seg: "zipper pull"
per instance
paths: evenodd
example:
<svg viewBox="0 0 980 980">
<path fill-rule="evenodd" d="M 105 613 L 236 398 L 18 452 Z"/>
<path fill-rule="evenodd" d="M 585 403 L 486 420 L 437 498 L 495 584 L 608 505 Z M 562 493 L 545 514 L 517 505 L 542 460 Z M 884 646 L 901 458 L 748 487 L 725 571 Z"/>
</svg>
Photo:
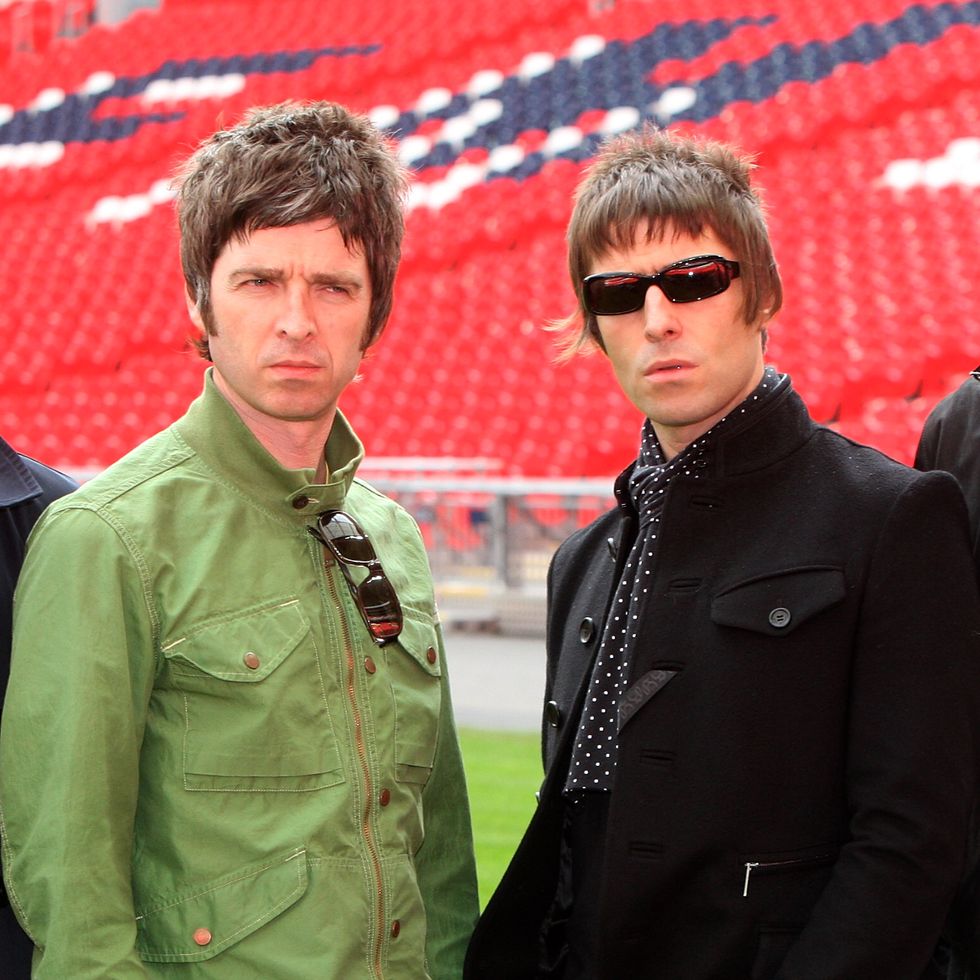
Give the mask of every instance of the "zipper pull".
<svg viewBox="0 0 980 980">
<path fill-rule="evenodd" d="M 745 862 L 745 874 L 743 890 L 743 897 L 748 897 L 749 881 L 752 870 L 759 866 L 759 862 Z"/>
</svg>

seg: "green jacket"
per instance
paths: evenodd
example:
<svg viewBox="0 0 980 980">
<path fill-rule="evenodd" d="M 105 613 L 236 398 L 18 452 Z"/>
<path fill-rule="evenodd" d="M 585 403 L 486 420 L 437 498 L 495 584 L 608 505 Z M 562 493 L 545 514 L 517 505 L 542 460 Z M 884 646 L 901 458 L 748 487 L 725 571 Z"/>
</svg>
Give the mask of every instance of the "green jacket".
<svg viewBox="0 0 980 980">
<path fill-rule="evenodd" d="M 314 486 L 312 471 L 284 470 L 253 437 L 209 379 L 186 415 L 76 492 L 49 508 L 34 532 L 16 597 L 13 664 L 0 741 L 3 856 L 10 902 L 37 946 L 33 976 L 52 980 L 141 977 L 378 980 L 456 980 L 478 908 L 470 820 L 431 578 L 418 528 L 405 511 L 354 476 L 363 448 L 339 413 L 326 447 L 329 483 Z M 399 641 L 379 647 L 369 637 L 340 572 L 307 530 L 318 511 L 343 507 L 366 529 L 401 600 L 405 622 Z"/>
</svg>

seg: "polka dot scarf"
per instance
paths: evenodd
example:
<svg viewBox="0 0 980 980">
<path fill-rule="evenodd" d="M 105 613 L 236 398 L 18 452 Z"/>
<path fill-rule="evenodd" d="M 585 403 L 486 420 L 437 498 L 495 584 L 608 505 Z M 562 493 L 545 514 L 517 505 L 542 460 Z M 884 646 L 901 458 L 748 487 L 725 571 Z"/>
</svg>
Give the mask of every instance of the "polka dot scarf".
<svg viewBox="0 0 980 980">
<path fill-rule="evenodd" d="M 637 537 L 629 555 L 611 607 L 587 693 L 565 788 L 566 793 L 610 790 L 616 761 L 619 700 L 627 688 L 631 657 L 637 638 L 640 611 L 651 584 L 662 510 L 667 488 L 674 477 L 680 475 L 698 477 L 705 467 L 718 433 L 735 422 L 747 421 L 767 396 L 787 382 L 769 366 L 757 388 L 735 409 L 670 461 L 666 461 L 650 420 L 644 422 L 638 459 L 629 479 L 628 489 L 639 519 Z"/>
</svg>

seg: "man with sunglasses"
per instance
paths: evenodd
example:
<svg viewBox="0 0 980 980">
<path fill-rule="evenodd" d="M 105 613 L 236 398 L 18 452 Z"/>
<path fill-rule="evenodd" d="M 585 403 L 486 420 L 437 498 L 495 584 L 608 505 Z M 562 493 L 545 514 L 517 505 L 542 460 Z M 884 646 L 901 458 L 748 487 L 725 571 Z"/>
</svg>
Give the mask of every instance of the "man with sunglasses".
<svg viewBox="0 0 980 980">
<path fill-rule="evenodd" d="M 652 130 L 621 137 L 604 147 L 579 187 L 568 233 L 570 270 L 578 302 L 567 350 L 596 347 L 606 355 L 625 394 L 644 416 L 637 459 L 615 482 L 616 507 L 561 545 L 550 567 L 543 752 L 546 774 L 532 822 L 471 940 L 464 975 L 469 980 L 509 978 L 716 980 L 916 980 L 943 976 L 935 950 L 964 863 L 977 766 L 980 611 L 971 563 L 963 496 L 948 474 L 916 472 L 813 423 L 787 377 L 764 364 L 766 325 L 782 304 L 780 281 L 749 162 L 730 147 Z"/>
<path fill-rule="evenodd" d="M 403 231 L 404 171 L 371 123 L 332 103 L 253 109 L 242 123 L 208 138 L 191 157 L 179 177 L 178 210 L 188 309 L 209 367 L 202 394 L 181 418 L 47 513 L 30 548 L 18 596 L 10 695 L 0 745 L 4 853 L 11 902 L 35 944 L 35 978 L 172 977 L 369 980 L 456 980 L 478 907 L 469 814 L 431 579 L 419 530 L 407 513 L 354 476 L 364 449 L 336 405 L 387 321 Z"/>
</svg>

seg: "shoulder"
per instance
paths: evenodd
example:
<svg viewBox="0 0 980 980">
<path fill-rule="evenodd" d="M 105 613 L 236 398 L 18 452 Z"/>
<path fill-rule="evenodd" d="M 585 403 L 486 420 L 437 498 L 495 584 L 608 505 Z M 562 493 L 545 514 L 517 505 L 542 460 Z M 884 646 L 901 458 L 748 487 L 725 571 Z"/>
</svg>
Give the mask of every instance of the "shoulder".
<svg viewBox="0 0 980 980">
<path fill-rule="evenodd" d="M 77 485 L 70 477 L 26 455 L 17 452 L 0 437 L 0 506 L 14 506 L 31 502 L 32 508 L 41 509 L 53 500 L 75 489 Z"/>
<path fill-rule="evenodd" d="M 835 432 L 823 428 L 816 438 L 816 456 L 808 468 L 809 478 L 797 480 L 799 497 L 814 500 L 814 512 L 836 513 L 840 520 L 854 527 L 883 529 L 887 526 L 906 528 L 904 532 L 921 541 L 928 528 L 967 526 L 966 505 L 959 483 L 950 473 L 940 470 L 920 471 L 895 460 L 880 451 L 856 442 Z"/>
<path fill-rule="evenodd" d="M 368 520 L 379 520 L 385 523 L 388 527 L 415 535 L 420 534 L 416 521 L 402 505 L 363 479 L 355 477 L 348 492 L 348 499 L 353 507 Z"/>
<path fill-rule="evenodd" d="M 135 496 L 143 500 L 151 498 L 158 488 L 159 480 L 164 479 L 183 463 L 194 457 L 194 453 L 174 434 L 170 428 L 151 437 L 85 483 L 66 500 L 55 506 L 99 510 L 127 498 Z"/>
<path fill-rule="evenodd" d="M 971 439 L 980 439 L 980 368 L 965 379 L 958 388 L 937 403 L 926 419 L 916 455 L 916 466 L 921 469 L 934 468 L 951 468 L 960 464 L 962 454 Z"/>
<path fill-rule="evenodd" d="M 928 419 L 928 423 L 938 423 L 955 416 L 975 416 L 980 413 L 980 367 L 974 371 L 952 392 L 939 401 L 930 414 Z"/>
<path fill-rule="evenodd" d="M 818 484 L 829 482 L 837 484 L 842 490 L 849 488 L 860 495 L 871 494 L 878 496 L 891 492 L 897 494 L 919 479 L 921 474 L 911 467 L 896 460 L 880 450 L 856 441 L 845 435 L 819 425 L 806 447 L 811 456 L 808 464 L 817 468 L 813 476 Z"/>
<path fill-rule="evenodd" d="M 141 552 L 165 524 L 162 518 L 173 514 L 177 495 L 172 480 L 194 453 L 164 430 L 142 444 L 73 491 L 56 498 L 44 511 L 31 538 L 33 549 L 43 539 L 49 548 L 76 549 L 95 546 L 100 540 L 105 547 L 109 540 L 119 540 L 128 552 Z"/>
<path fill-rule="evenodd" d="M 345 506 L 362 523 L 369 534 L 379 542 L 389 541 L 400 549 L 408 548 L 424 556 L 425 551 L 423 534 L 414 516 L 401 504 L 362 479 L 355 477 L 348 492 Z"/>
<path fill-rule="evenodd" d="M 45 505 L 78 489 L 78 483 L 71 477 L 28 456 L 22 455 L 19 457 L 28 471 L 41 489 L 40 501 Z"/>
</svg>

